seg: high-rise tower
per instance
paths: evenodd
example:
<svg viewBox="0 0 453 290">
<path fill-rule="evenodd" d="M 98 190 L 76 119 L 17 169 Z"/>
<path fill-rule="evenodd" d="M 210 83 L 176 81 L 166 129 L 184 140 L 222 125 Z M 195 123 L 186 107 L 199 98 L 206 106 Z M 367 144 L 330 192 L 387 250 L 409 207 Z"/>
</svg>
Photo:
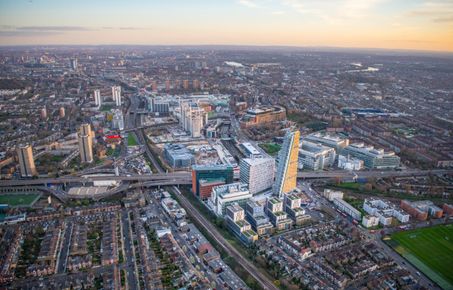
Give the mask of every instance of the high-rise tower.
<svg viewBox="0 0 453 290">
<path fill-rule="evenodd" d="M 290 131 L 286 133 L 284 141 L 278 157 L 279 159 L 276 180 L 273 191 L 275 196 L 283 197 L 283 194 L 290 192 L 296 188 L 297 182 L 298 157 L 300 132 L 298 130 L 292 132 Z"/>
<path fill-rule="evenodd" d="M 83 163 L 91 163 L 93 160 L 93 153 L 92 149 L 93 145 L 92 146 L 93 138 L 93 131 L 92 133 L 90 124 L 83 124 L 80 128 L 78 134 L 79 149 L 80 153 L 81 161 Z"/>
<path fill-rule="evenodd" d="M 17 148 L 17 152 L 19 159 L 19 163 L 21 175 L 23 177 L 30 177 L 35 176 L 38 174 L 37 173 L 34 161 L 32 149 L 31 145 L 26 145 L 24 146 L 20 146 Z"/>
</svg>

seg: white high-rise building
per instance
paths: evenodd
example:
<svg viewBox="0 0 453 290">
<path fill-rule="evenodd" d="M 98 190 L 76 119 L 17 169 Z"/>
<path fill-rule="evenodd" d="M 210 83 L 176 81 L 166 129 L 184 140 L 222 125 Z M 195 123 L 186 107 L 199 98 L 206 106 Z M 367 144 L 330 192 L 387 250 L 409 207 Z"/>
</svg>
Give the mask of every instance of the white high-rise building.
<svg viewBox="0 0 453 290">
<path fill-rule="evenodd" d="M 275 160 L 272 158 L 243 158 L 240 163 L 240 178 L 241 182 L 247 184 L 249 188 L 250 194 L 255 194 L 263 191 L 267 189 L 271 188 L 274 182 L 275 170 Z"/>
<path fill-rule="evenodd" d="M 101 107 L 102 105 L 102 101 L 101 97 L 100 90 L 96 89 L 98 90 L 94 90 L 94 96 L 95 104 L 97 107 Z"/>
<path fill-rule="evenodd" d="M 181 125 L 185 131 L 188 131 L 191 135 L 191 137 L 198 138 L 202 136 L 201 132 L 204 126 L 207 122 L 207 115 L 203 108 L 201 108 L 195 103 L 187 103 L 185 102 L 180 104 L 181 120 L 180 118 Z"/>
<path fill-rule="evenodd" d="M 122 103 L 121 96 L 121 86 L 113 86 L 112 89 L 112 97 L 116 104 L 116 106 L 121 106 L 121 101 Z"/>
<path fill-rule="evenodd" d="M 117 108 L 114 112 L 112 120 L 112 128 L 115 129 L 124 130 L 124 120 L 122 111 L 118 109 Z"/>
</svg>

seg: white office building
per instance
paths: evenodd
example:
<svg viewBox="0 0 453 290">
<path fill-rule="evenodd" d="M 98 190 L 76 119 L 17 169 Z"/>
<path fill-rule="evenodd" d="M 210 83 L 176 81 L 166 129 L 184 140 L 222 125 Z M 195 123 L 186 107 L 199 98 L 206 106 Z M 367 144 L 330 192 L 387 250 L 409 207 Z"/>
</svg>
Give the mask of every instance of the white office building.
<svg viewBox="0 0 453 290">
<path fill-rule="evenodd" d="M 228 184 L 216 186 L 212 188 L 211 196 L 208 200 L 208 204 L 216 215 L 223 217 L 225 215 L 226 207 L 231 204 L 236 203 L 240 206 L 245 207 L 246 202 L 254 196 L 249 192 L 247 185 L 243 183 L 231 183 L 233 184 Z"/>
<path fill-rule="evenodd" d="M 327 132 L 317 132 L 315 133 L 314 133 L 304 137 L 304 141 L 307 141 L 315 143 L 319 143 L 325 146 L 336 149 L 335 150 L 338 155 L 342 150 L 344 148 L 349 145 L 349 139 L 338 136 L 340 135 L 325 133 Z"/>
<path fill-rule="evenodd" d="M 301 163 L 304 169 L 315 170 L 321 170 L 325 169 L 334 165 L 336 156 L 335 149 L 325 146 L 320 143 L 315 143 L 303 140 L 301 144 L 299 151 L 299 163 Z"/>
<path fill-rule="evenodd" d="M 338 167 L 341 169 L 357 171 L 355 170 L 362 170 L 364 167 L 364 161 L 357 158 L 352 157 L 348 155 L 347 156 L 343 155 L 339 155 L 338 158 Z"/>
<path fill-rule="evenodd" d="M 251 194 L 256 194 L 265 190 L 271 188 L 274 182 L 275 170 L 275 160 L 272 158 L 243 158 L 240 163 L 240 178 L 241 182 L 247 184 Z"/>
<path fill-rule="evenodd" d="M 365 167 L 370 168 L 382 169 L 385 168 L 394 168 L 400 166 L 400 159 L 395 153 L 390 151 L 386 152 L 382 149 L 377 149 L 372 146 L 368 146 L 362 143 L 356 143 L 347 146 L 342 150 L 342 154 L 349 155 L 358 159 L 363 160 Z"/>
</svg>

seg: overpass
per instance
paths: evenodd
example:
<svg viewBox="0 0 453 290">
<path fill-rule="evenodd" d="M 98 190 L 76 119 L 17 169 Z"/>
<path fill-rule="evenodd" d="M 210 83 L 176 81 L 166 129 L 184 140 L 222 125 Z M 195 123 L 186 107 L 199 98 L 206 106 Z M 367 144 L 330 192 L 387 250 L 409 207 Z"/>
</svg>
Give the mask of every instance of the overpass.
<svg viewBox="0 0 453 290">
<path fill-rule="evenodd" d="M 55 178 L 22 179 L 14 180 L 0 180 L 0 187 L 11 186 L 43 185 L 54 184 L 79 183 L 83 184 L 92 182 L 106 180 L 113 181 L 142 182 L 149 182 L 154 184 L 161 183 L 165 185 L 172 182 L 173 185 L 179 185 L 190 184 L 191 180 L 191 172 L 173 172 L 171 173 L 159 173 L 147 175 L 93 176 L 66 176 Z M 415 170 L 393 171 L 361 171 L 353 172 L 341 170 L 326 171 L 302 172 L 298 172 L 298 178 L 303 179 L 330 179 L 339 178 L 343 180 L 350 180 L 356 178 L 377 178 L 400 177 L 423 176 L 432 175 L 453 174 L 453 170 L 443 169 L 435 170 Z"/>
</svg>

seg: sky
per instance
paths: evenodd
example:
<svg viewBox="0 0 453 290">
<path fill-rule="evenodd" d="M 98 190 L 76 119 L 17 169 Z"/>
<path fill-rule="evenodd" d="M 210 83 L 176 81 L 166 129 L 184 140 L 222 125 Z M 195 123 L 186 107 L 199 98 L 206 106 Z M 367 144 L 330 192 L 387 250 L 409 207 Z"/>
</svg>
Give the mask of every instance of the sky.
<svg viewBox="0 0 453 290">
<path fill-rule="evenodd" d="M 43 45 L 54 44 L 63 45 L 84 44 L 97 45 L 120 44 L 165 45 L 269 45 L 315 47 L 339 47 L 405 49 L 441 51 L 453 52 L 453 0 L 0 0 L 0 45 Z"/>
</svg>

